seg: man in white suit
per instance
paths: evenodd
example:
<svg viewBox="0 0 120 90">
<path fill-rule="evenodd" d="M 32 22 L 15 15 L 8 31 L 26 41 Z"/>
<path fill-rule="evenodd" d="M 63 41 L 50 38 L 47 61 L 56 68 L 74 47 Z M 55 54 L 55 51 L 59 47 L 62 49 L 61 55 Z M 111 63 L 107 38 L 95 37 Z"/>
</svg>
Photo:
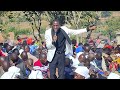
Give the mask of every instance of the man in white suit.
<svg viewBox="0 0 120 90">
<path fill-rule="evenodd" d="M 73 54 L 72 45 L 71 41 L 69 37 L 70 34 L 76 35 L 82 33 L 87 32 L 91 30 L 95 30 L 96 28 L 96 26 L 92 26 L 87 28 L 76 30 L 68 29 L 68 28 L 64 26 L 60 26 L 60 22 L 58 20 L 54 20 L 52 24 L 52 28 L 51 28 L 47 30 L 46 30 L 45 34 L 46 46 L 48 50 L 47 57 L 48 62 L 49 61 L 50 77 L 51 79 L 55 79 L 57 78 L 55 74 L 56 72 L 56 66 L 58 69 L 58 77 L 59 75 L 58 79 L 64 79 L 64 69 L 65 59 L 65 55 L 69 54 Z"/>
</svg>

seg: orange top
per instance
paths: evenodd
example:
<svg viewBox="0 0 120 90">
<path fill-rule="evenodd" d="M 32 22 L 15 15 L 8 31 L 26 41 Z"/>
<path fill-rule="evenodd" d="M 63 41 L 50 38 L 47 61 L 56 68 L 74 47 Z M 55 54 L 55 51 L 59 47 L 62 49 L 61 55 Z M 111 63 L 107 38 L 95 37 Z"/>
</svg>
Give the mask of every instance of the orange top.
<svg viewBox="0 0 120 90">
<path fill-rule="evenodd" d="M 32 44 L 32 40 L 33 42 L 32 38 L 28 38 L 27 41 L 28 46 L 29 45 Z"/>
</svg>

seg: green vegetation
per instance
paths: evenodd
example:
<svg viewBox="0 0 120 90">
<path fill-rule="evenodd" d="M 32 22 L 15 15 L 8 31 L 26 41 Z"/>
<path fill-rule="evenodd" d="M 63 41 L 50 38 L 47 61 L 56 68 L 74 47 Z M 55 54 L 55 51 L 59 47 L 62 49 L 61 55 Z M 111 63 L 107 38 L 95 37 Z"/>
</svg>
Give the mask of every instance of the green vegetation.
<svg viewBox="0 0 120 90">
<path fill-rule="evenodd" d="M 72 28 L 76 28 L 77 29 L 84 28 L 90 24 L 94 23 L 97 24 L 98 30 L 94 32 L 98 32 L 105 36 L 110 37 L 110 39 L 114 38 L 117 31 L 119 31 L 120 27 L 120 17 L 116 17 L 112 16 L 113 12 L 114 11 L 0 11 L 0 31 L 1 31 L 6 34 L 9 32 L 14 32 L 15 34 L 15 38 L 18 35 L 24 34 L 29 35 L 34 35 L 35 39 L 41 39 L 44 37 L 42 36 L 41 38 L 41 34 L 45 34 L 44 33 L 46 29 L 46 26 L 47 25 L 51 23 L 52 20 L 58 18 L 61 22 L 63 24 L 69 25 L 71 29 Z M 44 23 L 48 23 L 45 25 L 44 26 L 42 21 L 44 21 Z M 77 37 L 75 36 L 70 37 L 75 39 Z M 82 38 L 82 36 L 78 38 L 78 39 Z M 84 40 L 84 39 L 80 39 L 83 40 L 82 43 Z M 101 20 L 104 19 L 104 21 Z M 80 40 L 78 41 L 82 42 Z M 37 35 L 39 36 L 36 36 Z"/>
<path fill-rule="evenodd" d="M 101 17 L 106 18 L 106 17 L 110 17 L 111 15 L 111 11 L 102 11 L 101 13 Z"/>
<path fill-rule="evenodd" d="M 14 32 L 15 36 L 15 37 L 19 35 L 24 35 L 22 34 L 26 35 L 30 35 L 30 30 L 26 29 L 15 29 L 17 28 L 10 26 L 12 27 L 8 27 L 7 30 L 2 31 L 7 35 L 9 32 Z"/>
</svg>

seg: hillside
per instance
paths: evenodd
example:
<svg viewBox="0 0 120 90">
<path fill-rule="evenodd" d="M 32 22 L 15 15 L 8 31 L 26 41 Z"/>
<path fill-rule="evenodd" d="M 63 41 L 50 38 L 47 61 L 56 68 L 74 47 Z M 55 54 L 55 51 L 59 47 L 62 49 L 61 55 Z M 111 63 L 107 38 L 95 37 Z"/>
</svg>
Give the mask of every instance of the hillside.
<svg viewBox="0 0 120 90">
<path fill-rule="evenodd" d="M 12 13 L 13 17 L 13 21 L 10 22 L 8 18 L 9 17 L 1 17 L 1 18 L 3 21 L 4 25 L 1 27 L 4 27 L 4 30 L 6 30 L 10 28 L 10 27 L 14 27 L 16 30 L 30 30 L 31 33 L 32 31 L 32 29 L 30 23 L 26 21 L 24 15 L 22 11 L 12 11 L 13 15 Z M 113 17 L 120 17 L 120 11 L 112 11 L 112 13 L 111 17 L 107 18 L 100 18 L 100 21 L 103 22 L 104 22 L 109 19 Z M 49 25 L 49 21 L 48 23 L 44 17 L 42 17 L 42 21 L 41 25 L 42 23 L 41 28 L 42 31 L 41 31 L 44 35 L 44 32 Z M 38 33 L 35 32 L 36 36 Z M 7 14 L 12 14 L 10 12 Z M 100 28 L 104 28 L 106 27 L 102 27 Z M 95 34 L 94 36 L 96 36 Z"/>
</svg>

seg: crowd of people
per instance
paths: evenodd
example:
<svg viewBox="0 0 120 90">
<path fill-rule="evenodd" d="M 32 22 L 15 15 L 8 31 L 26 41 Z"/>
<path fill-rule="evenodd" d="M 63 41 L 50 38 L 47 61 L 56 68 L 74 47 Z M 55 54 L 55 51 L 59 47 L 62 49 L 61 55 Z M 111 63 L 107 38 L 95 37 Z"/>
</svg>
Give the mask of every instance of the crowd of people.
<svg viewBox="0 0 120 90">
<path fill-rule="evenodd" d="M 17 37 L 18 43 L 16 44 L 14 44 L 10 41 L 2 43 L 0 43 L 0 78 L 3 79 L 43 79 L 48 78 L 49 71 L 48 66 L 48 62 L 46 58 L 47 56 L 46 57 L 47 50 L 45 46 L 45 42 L 42 42 L 41 46 L 38 46 L 40 45 L 36 43 L 39 41 L 36 41 L 31 38 L 23 38 Z"/>
<path fill-rule="evenodd" d="M 41 46 L 40 43 L 39 45 L 37 40 L 33 40 L 32 38 L 22 38 L 18 35 L 17 40 L 19 42 L 13 44 L 11 41 L 0 43 L 0 79 L 58 79 L 108 79 L 120 79 L 120 45 L 116 45 L 118 44 L 114 41 L 112 42 L 105 41 L 107 40 L 97 38 L 96 40 L 88 39 L 86 43 L 81 43 L 77 44 L 76 42 L 70 42 L 70 41 L 65 34 L 62 29 L 66 29 L 64 28 L 63 28 L 57 32 L 52 32 L 53 36 L 53 38 L 49 37 L 49 33 L 51 36 L 51 32 L 50 34 L 46 29 L 45 37 L 45 41 L 41 42 Z M 72 53 L 64 53 L 64 48 L 67 52 L 67 49 L 65 49 L 65 40 L 67 40 L 69 44 L 73 45 L 72 49 Z M 59 23 L 58 21 L 54 21 L 53 24 L 53 29 L 55 30 L 59 29 L 58 25 Z M 75 33 L 73 29 L 73 32 Z M 79 33 L 78 30 L 77 33 Z"/>
</svg>

